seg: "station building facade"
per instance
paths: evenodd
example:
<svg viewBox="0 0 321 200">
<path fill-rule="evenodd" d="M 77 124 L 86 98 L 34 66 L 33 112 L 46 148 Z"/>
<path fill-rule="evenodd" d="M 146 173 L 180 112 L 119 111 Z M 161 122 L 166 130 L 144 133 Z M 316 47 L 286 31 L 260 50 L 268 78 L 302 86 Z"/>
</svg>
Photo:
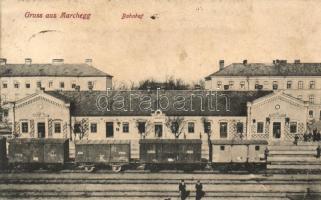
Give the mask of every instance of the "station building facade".
<svg viewBox="0 0 321 200">
<path fill-rule="evenodd" d="M 246 139 L 276 141 L 293 141 L 296 134 L 300 137 L 316 119 L 309 115 L 321 108 L 321 107 L 295 98 L 281 91 L 245 91 L 241 92 L 225 91 L 210 93 L 210 91 L 106 91 L 41 91 L 13 103 L 8 103 L 4 107 L 9 110 L 7 120 L 12 126 L 12 134 L 18 137 L 68 138 L 72 139 L 123 140 L 137 141 L 143 138 L 153 138 L 172 139 L 176 138 L 201 139 L 206 143 L 209 137 L 214 140 L 239 140 Z"/>
</svg>

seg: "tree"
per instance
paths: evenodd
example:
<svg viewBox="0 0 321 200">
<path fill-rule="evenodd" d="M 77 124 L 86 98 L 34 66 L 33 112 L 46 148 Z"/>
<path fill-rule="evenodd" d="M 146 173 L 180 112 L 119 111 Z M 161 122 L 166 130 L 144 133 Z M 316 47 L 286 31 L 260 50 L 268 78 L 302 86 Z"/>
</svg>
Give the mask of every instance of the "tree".
<svg viewBox="0 0 321 200">
<path fill-rule="evenodd" d="M 77 135 L 80 141 L 81 140 L 85 137 L 88 136 L 89 126 L 88 119 L 82 118 L 81 120 L 75 119 L 73 125 L 72 130 L 74 134 L 75 139 L 77 139 Z"/>
<path fill-rule="evenodd" d="M 174 116 L 170 117 L 171 116 L 167 117 L 166 116 L 166 120 L 165 124 L 171 131 L 174 135 L 177 140 L 183 131 L 185 126 L 185 124 L 184 117 L 178 116 Z"/>
<path fill-rule="evenodd" d="M 208 145 L 209 153 L 209 161 L 211 164 L 212 160 L 213 154 L 211 138 L 212 133 L 211 124 L 207 117 L 202 117 L 202 121 L 204 129 L 204 133 L 207 134 Z"/>
<path fill-rule="evenodd" d="M 136 122 L 136 126 L 138 130 L 139 134 L 140 134 L 142 139 L 146 139 L 145 138 L 148 134 L 149 133 L 150 133 L 152 128 L 152 124 L 149 120 L 145 120 L 137 119 Z"/>
<path fill-rule="evenodd" d="M 186 90 L 190 89 L 190 86 L 187 84 L 181 79 L 176 79 L 172 76 L 168 77 L 167 77 L 165 81 L 157 81 L 151 78 L 140 81 L 137 88 L 139 90 L 155 90 L 159 88 L 161 89 L 168 90 Z"/>
</svg>

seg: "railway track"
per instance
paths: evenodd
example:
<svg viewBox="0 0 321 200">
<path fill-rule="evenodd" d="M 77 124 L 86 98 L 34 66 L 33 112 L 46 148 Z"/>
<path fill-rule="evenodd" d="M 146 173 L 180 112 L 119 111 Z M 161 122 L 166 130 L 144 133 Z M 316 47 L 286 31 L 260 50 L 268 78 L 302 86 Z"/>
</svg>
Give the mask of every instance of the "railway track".
<svg viewBox="0 0 321 200">
<path fill-rule="evenodd" d="M 107 199 L 164 199 L 169 198 L 174 199 L 178 198 L 177 186 L 181 178 L 184 179 L 187 185 L 187 189 L 191 191 L 190 199 L 194 198 L 194 192 L 193 187 L 198 178 L 204 184 L 204 188 L 206 195 L 205 199 L 265 199 L 289 199 L 288 195 L 304 195 L 306 188 L 310 188 L 313 195 L 321 196 L 321 174 L 317 175 L 313 175 L 295 174 L 291 175 L 283 174 L 277 174 L 266 176 L 259 174 L 193 174 L 179 173 L 174 176 L 173 173 L 147 173 L 143 174 L 131 173 L 110 174 L 96 173 L 15 173 L 11 174 L 3 173 L 0 176 L 0 199 L 16 198 L 27 199 L 39 199 L 54 198 L 58 199 L 67 198 L 82 199 L 80 198 Z"/>
</svg>

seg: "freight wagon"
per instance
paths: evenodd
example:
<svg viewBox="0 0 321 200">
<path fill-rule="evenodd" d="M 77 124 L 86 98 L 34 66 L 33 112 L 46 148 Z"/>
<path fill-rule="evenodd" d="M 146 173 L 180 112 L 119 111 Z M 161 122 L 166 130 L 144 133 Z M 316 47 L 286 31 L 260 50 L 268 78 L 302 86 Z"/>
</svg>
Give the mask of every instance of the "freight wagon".
<svg viewBox="0 0 321 200">
<path fill-rule="evenodd" d="M 47 168 L 45 167 L 51 168 L 55 167 L 60 168 L 68 161 L 69 157 L 69 143 L 68 139 L 54 139 L 48 138 L 50 139 L 34 138 L 15 138 L 9 140 L 9 149 L 8 156 L 9 164 L 14 167 L 18 167 L 22 166 L 26 168 L 34 169 L 37 168 Z"/>
<path fill-rule="evenodd" d="M 201 158 L 201 147 L 202 141 L 199 139 L 143 139 L 139 141 L 140 145 L 140 163 L 145 164 L 147 168 L 153 169 L 166 168 L 182 168 L 186 170 L 196 169 L 203 166 Z"/>
<path fill-rule="evenodd" d="M 213 157 L 212 161 L 212 165 L 214 169 L 225 170 L 234 170 L 245 169 L 249 171 L 264 169 L 266 167 L 265 150 L 267 148 L 268 142 L 264 140 L 212 140 L 212 153 Z"/>
<path fill-rule="evenodd" d="M 113 171 L 121 171 L 123 166 L 128 165 L 130 161 L 130 141 L 126 140 L 80 140 L 75 142 L 75 151 L 76 149 L 75 157 L 75 163 L 79 166 L 87 171 L 93 171 L 96 167 L 103 166 L 111 166 Z"/>
</svg>

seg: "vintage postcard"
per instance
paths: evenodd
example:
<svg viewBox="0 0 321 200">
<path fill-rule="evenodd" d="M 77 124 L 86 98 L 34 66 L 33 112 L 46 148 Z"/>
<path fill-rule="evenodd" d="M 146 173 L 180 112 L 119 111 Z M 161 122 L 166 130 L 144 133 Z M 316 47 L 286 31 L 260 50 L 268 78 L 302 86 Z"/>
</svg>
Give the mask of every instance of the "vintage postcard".
<svg viewBox="0 0 321 200">
<path fill-rule="evenodd" d="M 86 199 L 175 200 L 179 199 L 286 200 L 321 199 L 321 2 L 317 0 L 166 0 L 122 0 L 0 0 L 0 199 Z"/>
</svg>

